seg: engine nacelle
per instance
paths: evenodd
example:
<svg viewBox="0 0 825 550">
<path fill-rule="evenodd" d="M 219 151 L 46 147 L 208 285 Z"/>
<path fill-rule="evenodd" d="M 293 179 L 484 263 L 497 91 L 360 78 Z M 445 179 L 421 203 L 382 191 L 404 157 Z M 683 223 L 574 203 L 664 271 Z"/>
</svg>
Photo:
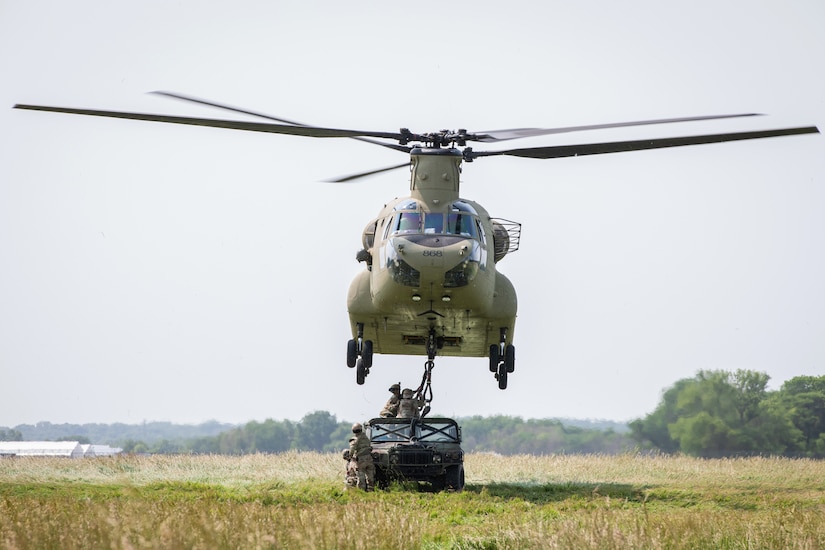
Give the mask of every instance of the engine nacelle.
<svg viewBox="0 0 825 550">
<path fill-rule="evenodd" d="M 497 263 L 509 253 L 518 250 L 520 241 L 521 223 L 499 218 L 491 218 L 493 229 L 494 253 L 494 262 Z"/>
</svg>

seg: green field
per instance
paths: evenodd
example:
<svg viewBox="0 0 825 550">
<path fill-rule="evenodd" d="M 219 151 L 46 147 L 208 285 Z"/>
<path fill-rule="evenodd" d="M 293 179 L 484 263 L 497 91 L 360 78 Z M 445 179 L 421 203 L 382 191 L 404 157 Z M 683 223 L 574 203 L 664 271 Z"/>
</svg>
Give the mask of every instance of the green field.
<svg viewBox="0 0 825 550">
<path fill-rule="evenodd" d="M 425 486 L 398 486 L 370 493 L 343 489 L 343 461 L 338 454 L 288 453 L 271 455 L 223 456 L 129 456 L 93 459 L 13 458 L 0 459 L 0 549 L 81 548 L 344 548 L 457 548 L 825 548 L 825 461 L 760 458 L 706 460 L 683 457 L 629 455 L 611 456 L 504 456 L 476 453 L 466 456 L 466 489 L 461 493 L 430 493 Z"/>
</svg>

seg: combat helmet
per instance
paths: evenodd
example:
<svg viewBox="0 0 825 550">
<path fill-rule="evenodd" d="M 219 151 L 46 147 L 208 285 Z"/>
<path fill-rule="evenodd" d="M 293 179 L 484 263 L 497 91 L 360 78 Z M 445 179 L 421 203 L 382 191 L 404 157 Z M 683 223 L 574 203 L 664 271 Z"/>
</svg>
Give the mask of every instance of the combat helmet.
<svg viewBox="0 0 825 550">
<path fill-rule="evenodd" d="M 392 392 L 399 391 L 400 393 L 401 389 L 400 383 L 395 383 L 389 387 L 388 391 Z"/>
<path fill-rule="evenodd" d="M 352 432 L 354 433 L 358 433 L 362 432 L 363 428 L 362 424 L 360 423 L 354 423 L 352 426 Z"/>
</svg>

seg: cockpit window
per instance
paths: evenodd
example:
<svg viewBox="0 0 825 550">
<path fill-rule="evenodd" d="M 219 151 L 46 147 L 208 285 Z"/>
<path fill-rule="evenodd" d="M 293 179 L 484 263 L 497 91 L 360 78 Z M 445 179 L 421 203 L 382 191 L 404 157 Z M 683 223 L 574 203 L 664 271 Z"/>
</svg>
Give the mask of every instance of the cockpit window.
<svg viewBox="0 0 825 550">
<path fill-rule="evenodd" d="M 402 212 L 397 216 L 394 231 L 395 233 L 416 233 L 420 232 L 421 222 L 421 214 L 417 212 Z"/>
<path fill-rule="evenodd" d="M 465 212 L 477 215 L 478 213 L 474 207 L 470 204 L 466 202 L 460 200 L 458 201 L 454 201 L 450 206 L 451 211 Z"/>
<path fill-rule="evenodd" d="M 427 234 L 440 234 L 444 232 L 444 215 L 439 213 L 435 214 L 431 213 L 427 213 L 425 216 L 425 220 L 424 231 Z"/>
<path fill-rule="evenodd" d="M 403 211 L 408 210 L 417 211 L 419 208 L 418 202 L 414 201 L 407 201 L 409 202 L 401 203 L 397 204 L 393 209 L 395 211 Z"/>
<path fill-rule="evenodd" d="M 457 235 L 475 238 L 477 237 L 475 220 L 473 216 L 468 214 L 460 214 L 450 212 L 452 213 L 447 214 L 447 233 Z"/>
</svg>

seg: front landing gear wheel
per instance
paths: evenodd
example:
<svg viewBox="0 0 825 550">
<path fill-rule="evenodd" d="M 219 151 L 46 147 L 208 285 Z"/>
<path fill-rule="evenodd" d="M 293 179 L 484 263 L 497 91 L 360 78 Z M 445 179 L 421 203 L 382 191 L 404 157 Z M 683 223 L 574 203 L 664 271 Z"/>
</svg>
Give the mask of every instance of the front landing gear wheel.
<svg viewBox="0 0 825 550">
<path fill-rule="evenodd" d="M 349 368 L 355 367 L 358 354 L 357 347 L 357 341 L 353 339 L 349 339 L 347 343 L 347 356 L 346 363 Z"/>
<path fill-rule="evenodd" d="M 515 364 L 515 348 L 513 344 L 508 344 L 505 349 L 504 363 L 506 367 L 507 372 L 510 373 L 514 372 Z"/>
<path fill-rule="evenodd" d="M 498 365 L 500 361 L 500 346 L 497 344 L 493 344 L 490 346 L 489 361 L 489 366 L 490 372 L 496 373 L 498 369 Z"/>
<path fill-rule="evenodd" d="M 365 383 L 365 379 L 368 373 L 368 371 L 362 358 L 359 357 L 356 362 L 356 381 L 358 385 L 362 385 Z"/>
<path fill-rule="evenodd" d="M 362 346 L 361 355 L 366 369 L 369 370 L 373 363 L 373 344 L 372 340 L 365 340 Z"/>
<path fill-rule="evenodd" d="M 499 389 L 503 390 L 507 388 L 508 371 L 505 363 L 501 363 L 498 368 L 498 372 L 496 377 L 498 382 Z"/>
</svg>

